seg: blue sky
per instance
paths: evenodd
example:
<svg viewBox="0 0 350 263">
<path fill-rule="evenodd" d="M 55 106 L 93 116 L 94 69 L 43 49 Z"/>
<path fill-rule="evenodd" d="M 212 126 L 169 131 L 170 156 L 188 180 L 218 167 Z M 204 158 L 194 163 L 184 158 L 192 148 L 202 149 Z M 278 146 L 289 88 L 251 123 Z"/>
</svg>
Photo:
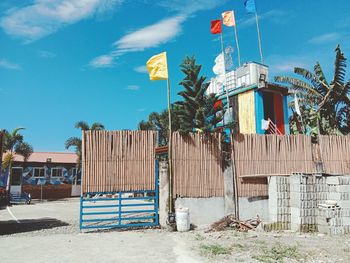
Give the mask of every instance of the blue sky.
<svg viewBox="0 0 350 263">
<path fill-rule="evenodd" d="M 199 63 L 203 65 L 202 73 L 209 78 L 213 76 L 212 69 L 214 59 L 220 51 L 220 43 L 217 35 L 211 35 L 209 29 L 210 20 L 219 19 L 222 11 L 235 10 L 242 61 L 260 61 L 254 17 L 245 13 L 243 0 L 220 1 L 214 0 L 170 1 L 132 0 L 1 0 L 0 5 L 0 96 L 1 100 L 0 127 L 11 130 L 16 127 L 25 127 L 23 134 L 36 151 L 64 151 L 64 141 L 71 136 L 80 136 L 79 130 L 74 129 L 74 123 L 81 120 L 91 123 L 97 121 L 103 123 L 109 130 L 136 129 L 139 121 L 146 118 L 150 112 L 166 108 L 166 85 L 164 81 L 150 82 L 144 68 L 145 62 L 153 55 L 164 51 L 168 52 L 169 71 L 172 90 L 172 101 L 179 100 L 177 93 L 182 89 L 178 84 L 183 76 L 178 66 L 186 55 L 195 55 Z M 295 0 L 256 0 L 257 8 L 259 13 L 265 63 L 270 66 L 270 76 L 289 74 L 294 66 L 311 67 L 319 60 L 328 76 L 332 75 L 335 45 L 340 43 L 346 56 L 350 59 L 350 19 L 347 12 L 350 8 L 350 0 L 319 0 L 315 1 Z M 235 47 L 232 28 L 224 28 L 224 44 Z M 237 65 L 235 52 L 232 61 Z"/>
</svg>

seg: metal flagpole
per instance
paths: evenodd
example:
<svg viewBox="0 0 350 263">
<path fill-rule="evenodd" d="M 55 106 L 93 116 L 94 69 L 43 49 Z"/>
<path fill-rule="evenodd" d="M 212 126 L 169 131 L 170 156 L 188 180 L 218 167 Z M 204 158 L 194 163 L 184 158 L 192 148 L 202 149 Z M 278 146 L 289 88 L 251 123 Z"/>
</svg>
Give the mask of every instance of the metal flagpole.
<svg viewBox="0 0 350 263">
<path fill-rule="evenodd" d="M 233 181 L 234 185 L 234 194 L 235 216 L 238 220 L 239 219 L 239 215 L 238 198 L 238 188 L 236 175 L 235 171 L 235 163 L 234 156 L 231 156 L 232 164 Z M 230 103 L 227 86 L 226 83 L 226 71 L 225 60 L 224 49 L 222 31 L 220 35 L 221 42 L 221 46 L 223 59 L 224 67 L 224 88 L 226 93 L 227 105 L 227 110 L 230 115 Z M 232 155 L 234 155 L 234 143 L 232 137 L 231 128 L 230 130 L 230 141 L 232 149 Z"/>
<path fill-rule="evenodd" d="M 259 45 L 261 59 L 261 63 L 264 64 L 263 56 L 262 51 L 261 36 L 260 34 L 259 21 L 257 12 L 255 12 L 256 22 L 258 35 Z"/>
<path fill-rule="evenodd" d="M 236 24 L 234 27 L 236 42 L 238 57 L 238 62 L 240 68 L 241 64 L 240 49 L 238 39 L 237 29 L 236 28 Z"/>
<path fill-rule="evenodd" d="M 172 124 L 171 117 L 171 113 L 170 94 L 170 85 L 169 76 L 168 74 L 167 83 L 167 87 L 168 107 L 168 114 L 169 124 L 168 122 L 169 127 L 168 146 L 168 155 L 169 175 L 169 213 L 172 213 L 173 202 L 172 201 L 173 194 L 172 192 L 173 188 L 172 177 L 172 127 L 171 122 Z"/>
</svg>

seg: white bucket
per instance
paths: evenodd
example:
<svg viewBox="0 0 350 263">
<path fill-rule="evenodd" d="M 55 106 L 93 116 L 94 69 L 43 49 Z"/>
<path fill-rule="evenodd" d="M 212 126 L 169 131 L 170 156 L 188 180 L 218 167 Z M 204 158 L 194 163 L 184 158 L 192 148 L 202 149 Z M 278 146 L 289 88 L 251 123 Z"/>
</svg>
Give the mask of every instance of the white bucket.
<svg viewBox="0 0 350 263">
<path fill-rule="evenodd" d="M 176 221 L 177 231 L 181 232 L 185 232 L 190 230 L 190 222 L 189 209 L 184 207 L 176 209 Z"/>
</svg>

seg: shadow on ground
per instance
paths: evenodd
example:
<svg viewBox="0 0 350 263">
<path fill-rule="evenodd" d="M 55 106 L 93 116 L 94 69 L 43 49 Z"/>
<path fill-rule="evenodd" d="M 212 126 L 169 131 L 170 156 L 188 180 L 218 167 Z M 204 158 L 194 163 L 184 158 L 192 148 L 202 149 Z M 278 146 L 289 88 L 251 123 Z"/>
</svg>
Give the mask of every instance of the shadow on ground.
<svg viewBox="0 0 350 263">
<path fill-rule="evenodd" d="M 20 220 L 20 223 L 17 223 L 17 222 L 13 220 L 5 221 L 0 221 L 0 235 L 5 235 L 18 233 L 36 231 L 46 229 L 50 229 L 69 225 L 68 223 L 58 220 L 54 218 L 42 218 L 40 219 L 28 219 Z"/>
</svg>

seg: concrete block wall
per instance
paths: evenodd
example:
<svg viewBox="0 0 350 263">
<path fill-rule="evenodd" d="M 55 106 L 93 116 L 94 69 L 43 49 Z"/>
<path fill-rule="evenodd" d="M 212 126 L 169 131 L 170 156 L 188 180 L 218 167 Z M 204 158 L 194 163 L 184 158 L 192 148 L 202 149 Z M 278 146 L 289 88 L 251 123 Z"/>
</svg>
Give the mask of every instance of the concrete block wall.
<svg viewBox="0 0 350 263">
<path fill-rule="evenodd" d="M 330 176 L 326 178 L 326 183 L 328 188 L 327 199 L 333 201 L 334 205 L 330 205 L 325 202 L 319 204 L 317 221 L 318 227 L 318 231 L 324 233 L 333 235 L 346 234 L 350 233 L 350 176 Z"/>
<path fill-rule="evenodd" d="M 291 218 L 290 201 L 290 182 L 289 177 L 281 176 L 275 176 L 269 178 L 269 216 L 270 222 L 274 222 L 270 226 L 271 230 L 286 230 L 290 229 Z"/>
<path fill-rule="evenodd" d="M 296 231 L 318 231 L 329 234 L 339 234 L 350 233 L 350 176 L 326 176 L 314 174 L 312 175 L 294 174 L 288 177 L 271 177 L 269 181 L 269 218 L 275 230 L 290 229 Z M 326 200 L 336 201 L 337 205 L 332 207 L 326 206 Z"/>
<path fill-rule="evenodd" d="M 316 179 L 314 175 L 293 174 L 290 178 L 290 199 L 291 221 L 291 230 L 298 231 L 316 231 L 316 217 L 317 199 L 315 193 L 316 183 Z"/>
</svg>

